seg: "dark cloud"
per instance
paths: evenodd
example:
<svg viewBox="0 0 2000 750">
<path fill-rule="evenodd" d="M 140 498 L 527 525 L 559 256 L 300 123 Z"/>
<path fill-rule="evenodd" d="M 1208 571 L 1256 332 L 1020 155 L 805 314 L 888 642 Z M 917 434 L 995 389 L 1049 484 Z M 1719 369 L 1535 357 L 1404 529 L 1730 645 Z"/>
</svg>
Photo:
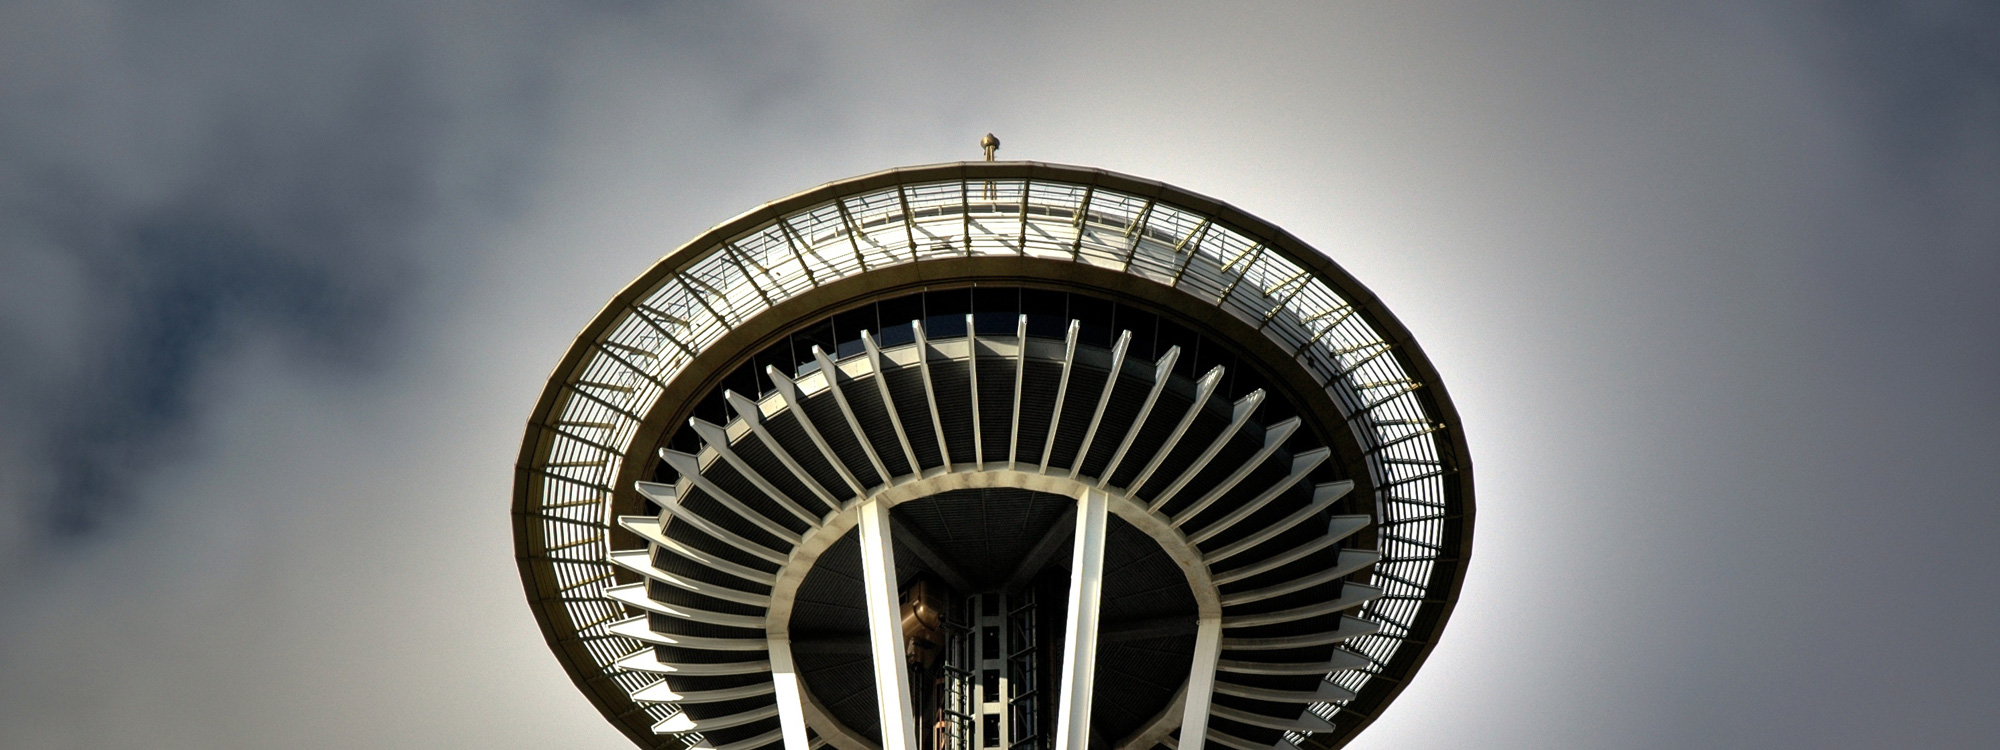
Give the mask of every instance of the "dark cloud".
<svg viewBox="0 0 2000 750">
<path fill-rule="evenodd" d="M 457 30 L 438 4 L 345 3 L 279 8 L 253 3 L 18 5 L 7 14 L 14 66 L 0 82 L 0 216 L 12 286 L 31 287 L 68 282 L 69 309 L 12 309 L 0 322 L 4 410 L 28 446 L 11 468 L 29 475 L 6 488 L 5 506 L 25 519 L 25 537 L 88 532 L 127 504 L 134 483 L 197 437 L 193 395 L 215 362 L 250 337 L 273 338 L 304 364 L 363 373 L 396 354 L 407 301 L 454 249 L 425 242 L 423 232 L 444 210 L 495 205 L 533 165 L 532 154 L 492 148 L 533 132 L 541 115 L 533 47 L 509 47 L 532 28 L 529 8 L 492 9 L 505 23 L 483 15 Z M 37 254 L 73 271 L 67 278 L 38 278 Z M 80 333 L 54 339 L 33 329 L 49 326 Z"/>
<path fill-rule="evenodd" d="M 1822 53 L 1833 83 L 1854 89 L 1864 101 L 1879 132 L 1897 149 L 1883 152 L 1897 161 L 1961 143 L 1967 134 L 1956 131 L 1983 118 L 1991 118 L 2000 102 L 2000 48 L 1993 43 L 2000 35 L 2000 9 L 1986 2 L 1935 1 L 1898 4 L 1847 2 L 1831 4 L 1824 10 L 1826 25 L 1814 27 L 1821 35 L 1804 40 Z"/>
<path fill-rule="evenodd" d="M 198 213 L 166 211 L 159 217 L 141 217 L 102 258 L 104 275 L 127 276 L 102 286 L 124 308 L 105 339 L 96 367 L 71 382 L 72 389 L 53 395 L 62 418 L 47 426 L 47 453 L 38 457 L 55 476 L 45 512 L 54 531 L 69 534 L 86 532 L 120 508 L 133 483 L 160 459 L 172 456 L 173 442 L 187 438 L 195 381 L 235 338 L 254 330 L 276 336 L 309 363 L 337 367 L 357 367 L 378 356 L 397 335 L 395 310 L 407 292 L 393 285 L 303 263 L 261 245 L 242 224 L 202 219 Z"/>
<path fill-rule="evenodd" d="M 1865 211 L 1840 217 L 1850 221 L 1898 219 L 1893 237 L 1869 237 L 1883 245 L 1896 240 L 1902 247 L 1880 247 L 1875 256 L 1886 265 L 1914 258 L 1952 264 L 1957 271 L 2000 277 L 2000 258 L 1990 250 L 2000 234 L 2000 213 L 1990 209 L 2000 201 L 2000 43 L 2000 8 L 1988 3 L 1939 1 L 1904 4 L 1842 3 L 1830 7 L 1818 23 L 1795 36 L 1821 70 L 1829 98 L 1841 102 L 1866 137 L 1866 149 L 1851 156 L 1871 167 L 1872 184 L 1847 186 L 1859 201 L 1873 203 Z"/>
</svg>

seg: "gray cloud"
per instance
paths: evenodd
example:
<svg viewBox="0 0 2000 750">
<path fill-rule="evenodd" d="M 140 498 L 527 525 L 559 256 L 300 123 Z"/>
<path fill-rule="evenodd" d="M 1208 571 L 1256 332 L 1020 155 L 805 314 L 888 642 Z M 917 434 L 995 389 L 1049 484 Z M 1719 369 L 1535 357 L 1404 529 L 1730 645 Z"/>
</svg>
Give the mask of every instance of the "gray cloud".
<svg viewBox="0 0 2000 750">
<path fill-rule="evenodd" d="M 200 380 L 247 335 L 272 336 L 315 365 L 364 373 L 396 355 L 409 299 L 448 258 L 421 233 L 454 203 L 501 200 L 532 163 L 492 148 L 536 131 L 535 50 L 508 50 L 506 34 L 525 36 L 528 29 L 482 21 L 454 30 L 436 6 L 333 4 L 314 9 L 224 3 L 156 4 L 17 4 L 8 13 L 9 75 L 0 81 L 0 204 L 5 217 L 8 315 L 0 319 L 0 342 L 12 355 L 0 370 L 1 406 L 16 429 L 4 509 L 18 538 L 32 541 L 89 532 L 126 507 L 137 481 L 181 450 L 201 421 L 191 400 Z"/>
</svg>

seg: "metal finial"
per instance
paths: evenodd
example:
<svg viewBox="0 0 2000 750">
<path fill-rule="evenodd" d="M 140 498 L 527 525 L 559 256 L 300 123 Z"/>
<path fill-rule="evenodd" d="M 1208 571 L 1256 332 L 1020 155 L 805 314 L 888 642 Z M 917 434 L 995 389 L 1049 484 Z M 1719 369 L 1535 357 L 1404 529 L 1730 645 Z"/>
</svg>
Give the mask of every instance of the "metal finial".
<svg viewBox="0 0 2000 750">
<path fill-rule="evenodd" d="M 980 144 L 984 151 L 985 161 L 994 161 L 996 152 L 1001 144 L 1000 140 L 994 134 L 989 132 L 980 140 Z"/>
</svg>

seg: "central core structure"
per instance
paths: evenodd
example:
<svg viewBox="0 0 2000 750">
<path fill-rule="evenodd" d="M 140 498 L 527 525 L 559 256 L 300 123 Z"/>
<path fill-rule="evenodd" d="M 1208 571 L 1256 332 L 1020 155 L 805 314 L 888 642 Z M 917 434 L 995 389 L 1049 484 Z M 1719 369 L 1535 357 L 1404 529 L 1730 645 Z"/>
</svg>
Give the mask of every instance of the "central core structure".
<svg viewBox="0 0 2000 750">
<path fill-rule="evenodd" d="M 1034 163 L 980 162 L 896 170 L 831 184 L 766 206 L 718 227 L 666 257 L 601 312 L 558 367 L 531 420 L 515 482 L 516 543 L 525 585 L 551 646 L 586 695 L 640 745 L 667 748 L 901 750 L 1148 750 L 1208 745 L 1245 750 L 1340 746 L 1380 713 L 1423 661 L 1455 601 L 1471 537 L 1470 466 L 1449 400 L 1414 341 L 1355 281 L 1283 231 L 1201 196 L 1111 173 Z"/>
</svg>

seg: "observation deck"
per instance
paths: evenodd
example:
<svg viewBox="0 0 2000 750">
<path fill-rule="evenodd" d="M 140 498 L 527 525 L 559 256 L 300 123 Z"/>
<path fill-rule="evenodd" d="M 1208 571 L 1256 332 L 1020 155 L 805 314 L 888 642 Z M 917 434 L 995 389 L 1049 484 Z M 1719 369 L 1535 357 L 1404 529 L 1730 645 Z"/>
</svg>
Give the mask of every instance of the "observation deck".
<svg viewBox="0 0 2000 750">
<path fill-rule="evenodd" d="M 746 212 L 671 252 L 607 304 L 558 364 L 531 416 L 515 476 L 516 555 L 531 605 L 552 648 L 582 692 L 638 745 L 661 748 L 902 750 L 1340 747 L 1380 714 L 1424 661 L 1456 602 L 1472 535 L 1471 464 L 1447 391 L 1413 339 L 1378 301 L 1330 260 L 1280 229 L 1220 202 L 1159 183 L 1093 169 L 1029 162 L 967 162 L 890 170 L 824 185 Z"/>
</svg>

